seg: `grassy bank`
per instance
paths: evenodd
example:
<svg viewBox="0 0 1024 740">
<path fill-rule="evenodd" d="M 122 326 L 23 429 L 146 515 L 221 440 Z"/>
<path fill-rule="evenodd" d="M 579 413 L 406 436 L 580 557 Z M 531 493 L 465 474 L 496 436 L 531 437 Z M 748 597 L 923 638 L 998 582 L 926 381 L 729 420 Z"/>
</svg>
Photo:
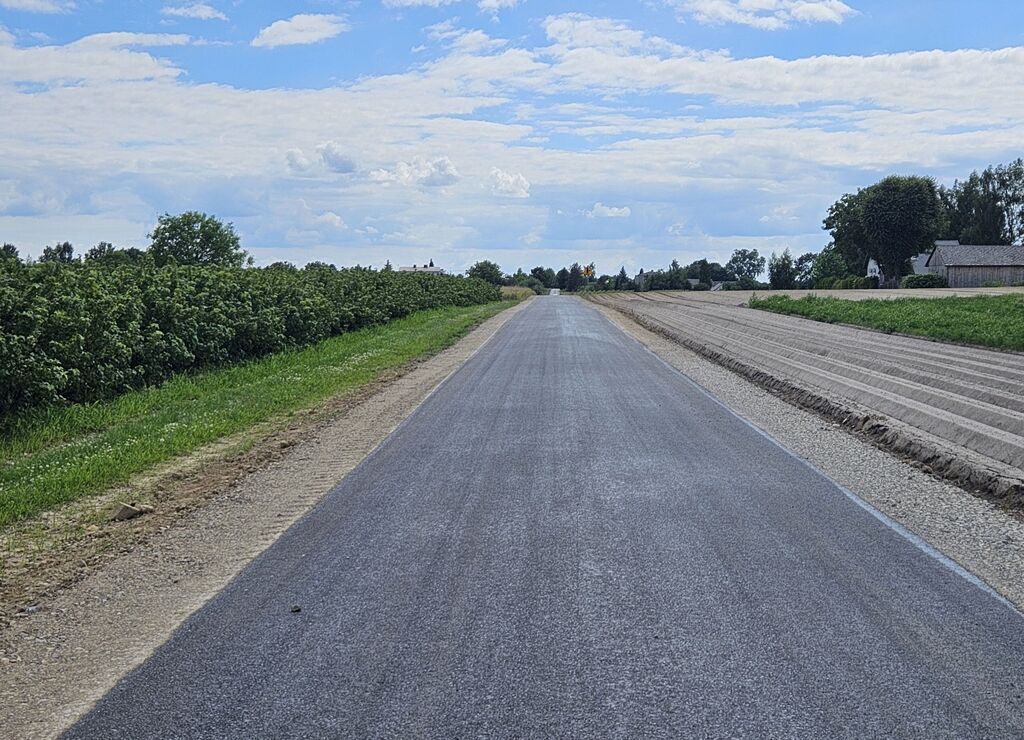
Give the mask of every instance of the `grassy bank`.
<svg viewBox="0 0 1024 740">
<path fill-rule="evenodd" d="M 852 324 L 886 332 L 915 335 L 943 341 L 979 345 L 1008 350 L 1024 351 L 1024 296 L 1013 295 L 939 298 L 908 298 L 854 301 L 810 295 L 799 299 L 781 295 L 764 298 L 752 297 L 750 305 L 757 309 L 799 316 L 823 322 Z"/>
<path fill-rule="evenodd" d="M 10 425 L 0 438 L 0 527 L 75 499 L 101 492 L 155 466 L 288 412 L 309 408 L 374 380 L 386 371 L 449 346 L 477 324 L 511 306 L 509 300 L 498 303 L 424 311 L 384 325 L 338 336 L 302 350 L 284 352 L 242 365 L 172 379 L 160 387 L 129 393 L 108 402 L 74 406 L 26 415 Z"/>
</svg>

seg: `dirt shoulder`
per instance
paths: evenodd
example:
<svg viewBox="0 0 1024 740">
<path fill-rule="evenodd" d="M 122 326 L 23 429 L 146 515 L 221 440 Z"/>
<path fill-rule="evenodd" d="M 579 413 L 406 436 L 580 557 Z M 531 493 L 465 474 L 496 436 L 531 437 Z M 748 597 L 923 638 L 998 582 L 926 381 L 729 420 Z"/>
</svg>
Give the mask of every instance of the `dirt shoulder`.
<svg viewBox="0 0 1024 740">
<path fill-rule="evenodd" d="M 38 533 L 38 550 L 12 557 L 0 603 L 7 604 L 7 615 L 0 611 L 0 727 L 13 738 L 51 737 L 63 730 L 169 637 L 181 622 L 225 586 L 247 564 L 307 512 L 527 302 L 492 317 L 449 349 L 382 379 L 319 410 L 291 418 L 283 425 L 255 430 L 160 471 L 124 490 L 96 498 L 32 523 L 7 540 L 7 547 L 27 547 L 33 526 Z M 156 495 L 162 503 L 157 512 L 128 522 L 109 523 L 109 507 L 126 498 L 144 503 Z"/>
<path fill-rule="evenodd" d="M 839 423 L 796 406 L 669 339 L 651 331 L 609 306 L 593 304 L 611 321 L 744 418 L 866 502 L 969 571 L 1020 608 L 1024 608 L 1024 517 L 989 500 L 973 496 L 962 488 L 938 477 L 927 467 L 895 456 Z"/>
</svg>

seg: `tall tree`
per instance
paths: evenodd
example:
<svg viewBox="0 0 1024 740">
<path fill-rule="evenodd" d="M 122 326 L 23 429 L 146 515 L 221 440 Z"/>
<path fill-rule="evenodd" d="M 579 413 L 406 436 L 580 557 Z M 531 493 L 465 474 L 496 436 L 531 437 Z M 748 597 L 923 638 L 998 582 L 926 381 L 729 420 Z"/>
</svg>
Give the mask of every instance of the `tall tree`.
<svg viewBox="0 0 1024 740">
<path fill-rule="evenodd" d="M 69 264 L 75 261 L 73 247 L 70 242 L 65 241 L 52 246 L 45 247 L 40 258 L 39 262 L 53 262 L 65 264 Z"/>
<path fill-rule="evenodd" d="M 189 211 L 176 216 L 165 214 L 158 218 L 157 225 L 149 236 L 151 240 L 150 252 L 156 265 L 161 266 L 173 262 L 185 265 L 204 265 L 241 266 L 247 263 L 251 264 L 252 260 L 240 246 L 240 241 L 231 223 L 223 223 L 215 217 L 195 211 Z"/>
<path fill-rule="evenodd" d="M 569 269 L 568 276 L 566 282 L 566 290 L 570 292 L 576 292 L 584 284 L 584 278 L 583 269 L 578 262 L 574 262 Z"/>
<path fill-rule="evenodd" d="M 860 194 L 863 231 L 867 241 L 869 256 L 876 260 L 887 278 L 898 278 L 904 273 L 907 260 L 931 248 L 942 227 L 942 211 L 934 179 L 914 176 L 889 176 Z"/>
<path fill-rule="evenodd" d="M 805 253 L 796 259 L 794 266 L 794 278 L 797 287 L 804 288 L 812 287 L 813 283 L 812 274 L 817 255 L 813 253 Z"/>
<path fill-rule="evenodd" d="M 826 279 L 835 280 L 849 275 L 847 264 L 835 246 L 831 244 L 822 250 L 814 260 L 810 275 L 812 284 L 816 284 Z"/>
<path fill-rule="evenodd" d="M 570 274 L 569 270 L 564 267 L 557 272 L 556 278 L 557 288 L 566 291 Z"/>
<path fill-rule="evenodd" d="M 494 262 L 487 260 L 481 260 L 476 263 L 467 270 L 467 276 L 483 280 L 493 285 L 501 285 L 504 281 L 504 276 L 499 266 Z"/>
<path fill-rule="evenodd" d="M 1000 166 L 995 169 L 995 175 L 1005 218 L 1005 228 L 1004 243 L 1020 245 L 1024 240 L 1024 159 L 1019 158 L 1009 164 Z"/>
<path fill-rule="evenodd" d="M 624 266 L 622 266 L 619 272 L 614 279 L 614 288 L 617 290 L 625 290 L 630 288 L 631 281 L 626 272 Z"/>
<path fill-rule="evenodd" d="M 0 261 L 8 260 L 12 260 L 16 261 L 20 259 L 18 250 L 13 244 L 5 243 L 0 248 Z"/>
<path fill-rule="evenodd" d="M 781 254 L 772 253 L 768 263 L 769 283 L 772 289 L 793 289 L 796 284 L 796 267 L 790 251 L 787 247 Z"/>
<path fill-rule="evenodd" d="M 756 249 L 738 249 L 733 252 L 731 259 L 724 267 L 738 277 L 747 277 L 753 279 L 757 278 L 765 271 L 766 260 L 759 253 Z"/>
<path fill-rule="evenodd" d="M 824 228 L 832 235 L 832 246 L 845 262 L 846 268 L 845 272 L 864 275 L 869 257 L 868 250 L 868 238 L 864 229 L 863 212 L 863 189 L 854 194 L 846 194 L 831 206 L 824 221 Z"/>
<path fill-rule="evenodd" d="M 1006 212 L 1001 197 L 998 180 L 994 169 L 990 167 L 981 173 L 975 172 L 962 182 L 956 181 L 951 188 L 939 188 L 939 195 L 945 209 L 947 219 L 944 225 L 943 232 L 947 238 L 954 239 L 966 244 L 1001 244 L 1008 243 Z"/>
<path fill-rule="evenodd" d="M 546 268 L 541 266 L 539 266 L 532 268 L 531 275 L 537 279 L 545 288 L 553 288 L 558 287 L 557 282 L 557 277 L 554 271 L 550 268 Z"/>
<path fill-rule="evenodd" d="M 673 259 L 669 268 L 667 278 L 668 283 L 667 287 L 672 290 L 677 290 L 682 289 L 683 285 L 686 281 L 685 272 L 677 260 Z"/>
</svg>

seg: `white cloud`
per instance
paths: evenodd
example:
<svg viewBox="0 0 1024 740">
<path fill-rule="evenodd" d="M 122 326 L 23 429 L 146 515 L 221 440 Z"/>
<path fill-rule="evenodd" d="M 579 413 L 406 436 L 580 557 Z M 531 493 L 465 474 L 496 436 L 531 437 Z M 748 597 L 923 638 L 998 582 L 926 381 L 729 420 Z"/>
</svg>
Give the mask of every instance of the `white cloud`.
<svg viewBox="0 0 1024 740">
<path fill-rule="evenodd" d="M 279 20 L 261 30 L 251 43 L 253 47 L 274 48 L 287 45 L 301 45 L 317 43 L 337 36 L 349 30 L 350 26 L 344 17 L 330 14 L 298 14 L 286 20 Z"/>
<path fill-rule="evenodd" d="M 493 194 L 522 199 L 529 198 L 531 183 L 520 173 L 510 173 L 494 167 L 491 171 L 491 189 Z"/>
<path fill-rule="evenodd" d="M 619 207 L 609 206 L 597 201 L 591 210 L 584 212 L 588 218 L 628 218 L 631 214 L 631 209 L 627 206 Z"/>
<path fill-rule="evenodd" d="M 479 9 L 484 12 L 489 12 L 495 14 L 504 9 L 513 8 L 519 4 L 522 0 L 479 0 L 477 4 Z"/>
<path fill-rule="evenodd" d="M 333 211 L 327 211 L 316 217 L 316 223 L 325 225 L 333 229 L 342 230 L 347 228 L 347 225 L 343 218 Z"/>
<path fill-rule="evenodd" d="M 431 7 L 436 8 L 452 4 L 461 0 L 384 0 L 384 5 L 388 7 Z"/>
<path fill-rule="evenodd" d="M 48 14 L 69 12 L 75 8 L 75 3 L 70 0 L 0 0 L 0 8 L 19 11 L 44 13 Z"/>
<path fill-rule="evenodd" d="M 451 160 L 446 155 L 429 160 L 418 155 L 411 162 L 399 162 L 392 170 L 382 169 L 373 170 L 370 174 L 371 180 L 387 183 L 392 182 L 410 186 L 439 187 L 451 185 L 458 181 L 461 177 Z"/>
<path fill-rule="evenodd" d="M 301 149 L 289 149 L 285 154 L 287 164 L 290 170 L 296 173 L 304 173 L 308 172 L 313 168 L 315 163 L 304 155 Z"/>
<path fill-rule="evenodd" d="M 840 0 L 666 0 L 670 5 L 695 18 L 698 22 L 712 25 L 739 24 L 767 30 L 776 30 L 789 27 L 794 23 L 819 23 L 826 22 L 838 24 L 858 12 Z"/>
<path fill-rule="evenodd" d="M 345 174 L 354 172 L 357 168 L 354 160 L 343 147 L 332 141 L 328 141 L 318 147 L 318 151 L 325 166 L 329 170 L 333 172 Z"/>
<path fill-rule="evenodd" d="M 175 6 L 167 6 L 161 9 L 160 13 L 166 16 L 188 18 L 202 20 L 221 20 L 226 21 L 230 19 L 222 12 L 208 4 L 204 3 L 194 3 L 189 5 Z"/>
</svg>

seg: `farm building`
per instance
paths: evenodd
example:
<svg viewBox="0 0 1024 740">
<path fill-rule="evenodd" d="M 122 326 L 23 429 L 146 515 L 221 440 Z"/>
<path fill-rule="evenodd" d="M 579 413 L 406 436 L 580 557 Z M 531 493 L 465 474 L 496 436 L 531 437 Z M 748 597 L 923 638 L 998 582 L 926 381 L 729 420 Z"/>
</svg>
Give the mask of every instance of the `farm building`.
<svg viewBox="0 0 1024 740">
<path fill-rule="evenodd" d="M 938 242 L 926 264 L 928 271 L 945 276 L 950 287 L 955 288 L 981 287 L 986 284 L 995 283 L 1004 286 L 1024 283 L 1024 247 L 1012 246 L 963 245 L 955 241 Z"/>
<path fill-rule="evenodd" d="M 399 266 L 399 272 L 411 272 L 432 274 L 441 275 L 445 274 L 445 270 L 441 268 L 435 267 L 432 259 L 429 264 L 420 265 L 404 266 Z"/>
</svg>

